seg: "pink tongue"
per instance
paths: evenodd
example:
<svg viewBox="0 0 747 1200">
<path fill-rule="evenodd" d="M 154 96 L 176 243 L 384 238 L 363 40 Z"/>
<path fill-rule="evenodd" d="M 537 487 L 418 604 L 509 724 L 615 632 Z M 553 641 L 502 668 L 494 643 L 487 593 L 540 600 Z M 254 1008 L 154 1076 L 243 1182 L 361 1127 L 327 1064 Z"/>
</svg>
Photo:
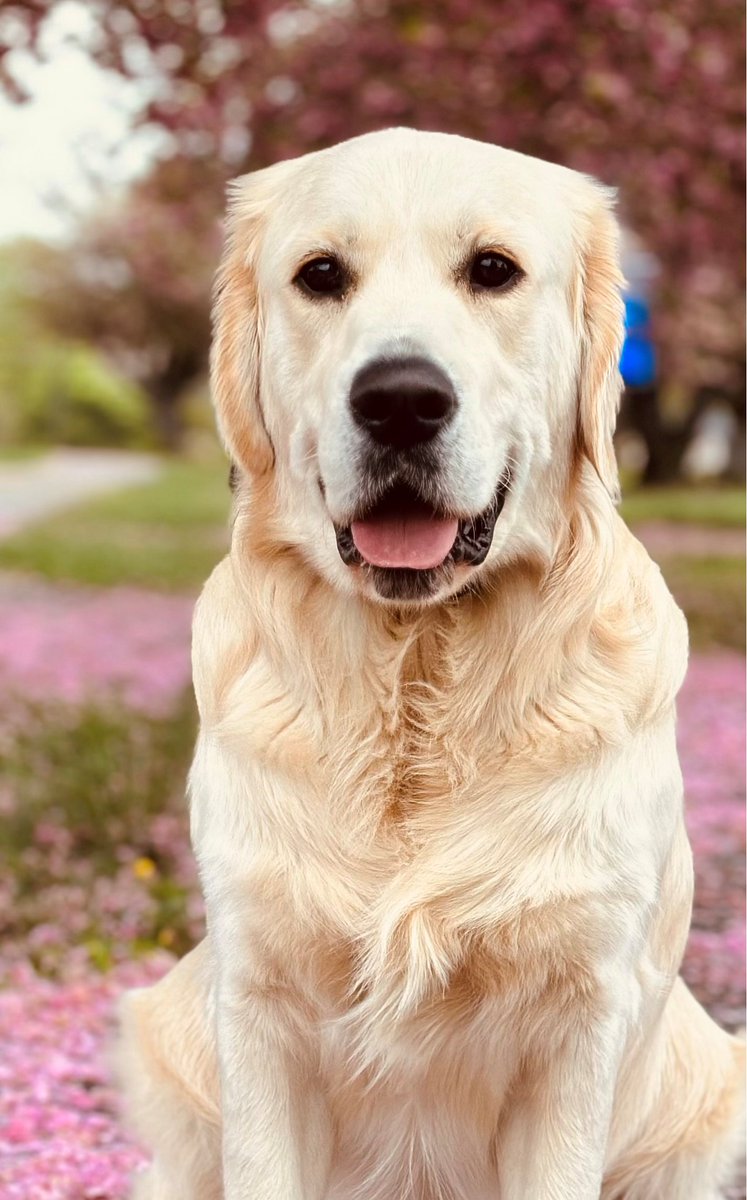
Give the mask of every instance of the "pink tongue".
<svg viewBox="0 0 747 1200">
<path fill-rule="evenodd" d="M 385 567 L 401 567 L 413 569 L 426 569 L 438 566 L 445 560 L 455 542 L 458 530 L 458 519 L 411 515 L 407 517 L 391 516 L 354 521 L 350 527 L 354 543 L 363 558 L 368 564 Z"/>
</svg>

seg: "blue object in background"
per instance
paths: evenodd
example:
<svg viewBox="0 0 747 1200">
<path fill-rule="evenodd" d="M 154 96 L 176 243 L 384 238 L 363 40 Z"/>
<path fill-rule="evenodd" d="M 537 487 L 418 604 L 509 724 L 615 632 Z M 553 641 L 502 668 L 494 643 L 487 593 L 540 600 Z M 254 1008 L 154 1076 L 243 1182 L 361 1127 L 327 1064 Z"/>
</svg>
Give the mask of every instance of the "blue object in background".
<svg viewBox="0 0 747 1200">
<path fill-rule="evenodd" d="M 653 344 L 648 305 L 641 299 L 629 296 L 625 298 L 625 338 L 620 361 L 620 370 L 626 387 L 643 388 L 651 387 L 655 384 L 657 373 L 656 351 Z"/>
</svg>

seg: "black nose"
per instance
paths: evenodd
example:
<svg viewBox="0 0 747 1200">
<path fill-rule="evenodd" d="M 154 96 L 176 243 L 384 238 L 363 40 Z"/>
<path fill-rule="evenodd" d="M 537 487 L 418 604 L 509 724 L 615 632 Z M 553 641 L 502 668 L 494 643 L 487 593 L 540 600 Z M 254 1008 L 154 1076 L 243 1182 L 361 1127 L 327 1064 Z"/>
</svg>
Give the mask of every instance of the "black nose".
<svg viewBox="0 0 747 1200">
<path fill-rule="evenodd" d="M 426 359 L 412 357 L 395 360 L 377 360 L 363 367 L 356 375 L 351 386 L 350 403 L 355 420 L 378 443 L 398 449 L 406 449 L 431 439 L 452 419 L 458 403 L 453 387 L 442 370 Z"/>
</svg>

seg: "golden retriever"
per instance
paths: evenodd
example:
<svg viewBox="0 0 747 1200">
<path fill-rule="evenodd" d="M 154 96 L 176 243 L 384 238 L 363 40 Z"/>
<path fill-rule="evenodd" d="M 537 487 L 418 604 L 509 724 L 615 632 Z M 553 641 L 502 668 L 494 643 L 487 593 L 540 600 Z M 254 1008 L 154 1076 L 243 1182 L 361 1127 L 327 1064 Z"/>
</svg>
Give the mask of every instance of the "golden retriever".
<svg viewBox="0 0 747 1200">
<path fill-rule="evenodd" d="M 201 725 L 190 781 L 192 835 L 207 906 L 207 938 L 160 982 L 125 999 L 123 1056 L 134 1120 L 155 1154 L 136 1194 L 154 1200 L 671 1200 L 714 1200 L 728 1178 L 739 1134 L 742 1044 L 717 1028 L 677 977 L 689 924 L 692 878 L 675 741 L 675 697 L 686 667 L 686 626 L 657 569 L 617 515 L 614 434 L 622 321 L 612 195 L 595 181 L 558 166 L 458 137 L 396 129 L 362 137 L 240 179 L 234 184 L 227 245 L 216 288 L 212 380 L 219 427 L 238 474 L 231 553 L 208 580 L 195 614 L 192 664 Z"/>
</svg>

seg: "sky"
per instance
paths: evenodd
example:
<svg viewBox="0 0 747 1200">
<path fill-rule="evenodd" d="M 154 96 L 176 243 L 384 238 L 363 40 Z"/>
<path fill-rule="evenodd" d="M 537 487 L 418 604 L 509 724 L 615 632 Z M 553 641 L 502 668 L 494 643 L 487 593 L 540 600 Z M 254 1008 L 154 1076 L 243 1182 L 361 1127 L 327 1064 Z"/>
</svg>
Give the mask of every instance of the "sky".
<svg viewBox="0 0 747 1200">
<path fill-rule="evenodd" d="M 22 104 L 13 104 L 0 97 L 0 241 L 23 235 L 58 239 L 73 225 L 73 214 L 83 212 L 93 204 L 102 187 L 109 193 L 144 169 L 153 152 L 153 140 L 145 134 L 130 134 L 131 123 L 143 100 L 141 88 L 95 66 L 76 40 L 85 41 L 92 19 L 82 4 L 64 1 L 56 7 L 45 37 L 45 61 L 40 63 L 23 51 L 13 51 L 11 69 L 33 98 Z"/>
</svg>

